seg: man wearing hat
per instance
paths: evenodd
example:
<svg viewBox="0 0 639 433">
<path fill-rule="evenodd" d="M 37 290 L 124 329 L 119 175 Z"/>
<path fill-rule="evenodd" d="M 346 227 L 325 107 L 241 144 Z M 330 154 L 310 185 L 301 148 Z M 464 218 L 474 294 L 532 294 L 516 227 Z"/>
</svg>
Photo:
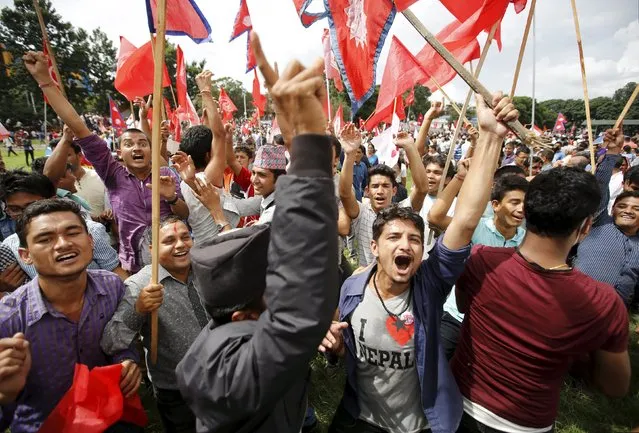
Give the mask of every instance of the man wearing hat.
<svg viewBox="0 0 639 433">
<path fill-rule="evenodd" d="M 280 78 L 265 61 L 257 36 L 253 32 L 250 41 L 269 91 L 280 110 L 278 114 L 290 123 L 297 135 L 292 141 L 290 152 L 292 161 L 288 174 L 280 177 L 277 189 L 277 208 L 273 211 L 272 223 L 223 233 L 206 246 L 196 246 L 191 252 L 193 271 L 205 308 L 212 320 L 202 331 L 177 367 L 176 372 L 179 389 L 196 416 L 198 432 L 233 433 L 260 432 L 297 433 L 301 430 L 306 411 L 309 365 L 331 322 L 338 293 L 337 244 L 337 229 L 337 211 L 332 175 L 331 144 L 325 133 L 326 118 L 321 107 L 325 97 L 322 77 L 323 60 L 319 59 L 310 69 L 289 66 Z M 263 196 L 261 208 L 274 199 L 274 177 L 285 165 L 282 149 L 264 144 L 258 153 L 253 171 L 253 185 Z"/>
<path fill-rule="evenodd" d="M 257 150 L 252 169 L 252 174 L 251 179 L 254 190 L 256 196 L 248 199 L 239 199 L 232 197 L 227 197 L 229 202 L 233 202 L 238 211 L 238 215 L 242 217 L 247 216 L 259 215 L 259 219 L 256 224 L 263 224 L 271 222 L 275 209 L 275 197 L 274 193 L 277 179 L 286 172 L 287 161 L 285 156 L 286 148 L 280 145 L 263 145 Z"/>
</svg>

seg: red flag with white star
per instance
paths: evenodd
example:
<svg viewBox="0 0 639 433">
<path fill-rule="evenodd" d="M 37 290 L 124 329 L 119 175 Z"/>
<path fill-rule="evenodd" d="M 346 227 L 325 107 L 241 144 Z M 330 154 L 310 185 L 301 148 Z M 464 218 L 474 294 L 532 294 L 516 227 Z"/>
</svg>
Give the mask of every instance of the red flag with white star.
<svg viewBox="0 0 639 433">
<path fill-rule="evenodd" d="M 232 33 L 229 42 L 233 40 L 244 33 L 252 29 L 252 23 L 248 7 L 246 0 L 240 0 L 240 8 L 236 16 L 234 24 Z"/>
<path fill-rule="evenodd" d="M 376 67 L 382 47 L 395 17 L 396 11 L 394 4 L 391 0 L 325 0 L 329 12 L 328 17 L 331 36 L 331 43 L 340 72 L 352 103 L 352 112 L 354 116 L 364 103 L 375 91 Z"/>
</svg>

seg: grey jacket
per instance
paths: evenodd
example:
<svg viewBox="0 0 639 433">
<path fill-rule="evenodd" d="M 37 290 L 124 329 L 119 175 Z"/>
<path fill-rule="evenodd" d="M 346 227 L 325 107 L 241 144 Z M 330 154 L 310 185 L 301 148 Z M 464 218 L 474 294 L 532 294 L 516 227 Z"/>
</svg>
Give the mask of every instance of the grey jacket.
<svg viewBox="0 0 639 433">
<path fill-rule="evenodd" d="M 338 292 L 337 239 L 337 212 L 332 177 L 331 146 L 327 136 L 303 135 L 293 139 L 291 154 L 292 161 L 288 174 L 278 179 L 275 199 L 277 204 L 271 228 L 265 296 L 267 308 L 257 321 L 234 322 L 217 327 L 212 323 L 205 327 L 178 366 L 176 372 L 180 391 L 198 419 L 197 432 L 234 433 L 252 432 L 285 433 L 299 433 L 305 414 L 309 364 L 330 324 Z"/>
</svg>

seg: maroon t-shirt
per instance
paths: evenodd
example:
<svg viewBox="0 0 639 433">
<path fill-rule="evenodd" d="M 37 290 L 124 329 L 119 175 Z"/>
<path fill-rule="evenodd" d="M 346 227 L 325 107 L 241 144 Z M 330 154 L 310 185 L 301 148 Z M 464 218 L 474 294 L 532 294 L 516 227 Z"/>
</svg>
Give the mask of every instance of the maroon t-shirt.
<svg viewBox="0 0 639 433">
<path fill-rule="evenodd" d="M 629 333 L 628 315 L 622 300 L 611 286 L 596 281 L 577 270 L 547 271 L 527 262 L 515 249 L 476 246 L 456 287 L 468 295 L 469 305 L 462 328 L 461 335 L 451 367 L 463 396 L 505 419 L 524 427 L 542 428 L 553 424 L 557 414 L 560 392 L 564 376 L 575 359 L 599 349 L 616 353 L 627 351 Z"/>
</svg>

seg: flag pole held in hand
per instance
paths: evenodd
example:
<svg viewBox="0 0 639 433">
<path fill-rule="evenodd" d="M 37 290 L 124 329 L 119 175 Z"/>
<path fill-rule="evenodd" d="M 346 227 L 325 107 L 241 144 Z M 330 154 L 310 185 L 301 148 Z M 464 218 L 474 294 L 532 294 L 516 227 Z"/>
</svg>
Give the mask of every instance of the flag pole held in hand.
<svg viewBox="0 0 639 433">
<path fill-rule="evenodd" d="M 43 45 L 46 47 L 51 64 L 53 70 L 57 77 L 58 82 L 57 84 L 61 92 L 65 99 L 68 99 L 66 93 L 65 89 L 64 82 L 60 74 L 57 64 L 54 53 L 50 45 L 45 23 L 43 17 L 41 9 L 39 5 L 39 0 L 33 0 L 34 7 L 39 23 L 42 35 L 43 41 Z"/>
<path fill-rule="evenodd" d="M 435 36 L 425 27 L 412 11 L 408 9 L 402 12 L 410 23 L 432 47 L 436 51 L 441 55 L 444 59 L 471 88 L 474 92 L 483 96 L 488 106 L 492 109 L 492 95 L 489 90 L 466 69 Z M 506 122 L 507 126 L 524 142 L 530 145 L 531 143 L 544 147 L 551 147 L 524 127 L 518 120 Z"/>
<path fill-rule="evenodd" d="M 154 77 L 153 98 L 156 102 L 153 106 L 152 155 L 152 270 L 151 284 L 159 284 L 159 237 L 160 215 L 160 172 L 161 156 L 160 152 L 161 146 L 161 130 L 160 126 L 162 114 L 162 86 L 165 57 L 166 2 L 167 0 L 157 0 L 157 17 L 158 21 L 156 26 L 157 32 L 155 40 L 154 57 Z M 151 363 L 155 365 L 157 361 L 158 335 L 158 310 L 151 312 L 151 344 L 150 357 Z"/>
<path fill-rule="evenodd" d="M 627 113 L 634 102 L 639 93 L 639 83 L 638 83 L 635 88 L 635 89 L 626 104 L 620 115 L 615 123 L 613 129 L 616 129 L 620 127 L 623 120 L 627 114 Z"/>
</svg>

